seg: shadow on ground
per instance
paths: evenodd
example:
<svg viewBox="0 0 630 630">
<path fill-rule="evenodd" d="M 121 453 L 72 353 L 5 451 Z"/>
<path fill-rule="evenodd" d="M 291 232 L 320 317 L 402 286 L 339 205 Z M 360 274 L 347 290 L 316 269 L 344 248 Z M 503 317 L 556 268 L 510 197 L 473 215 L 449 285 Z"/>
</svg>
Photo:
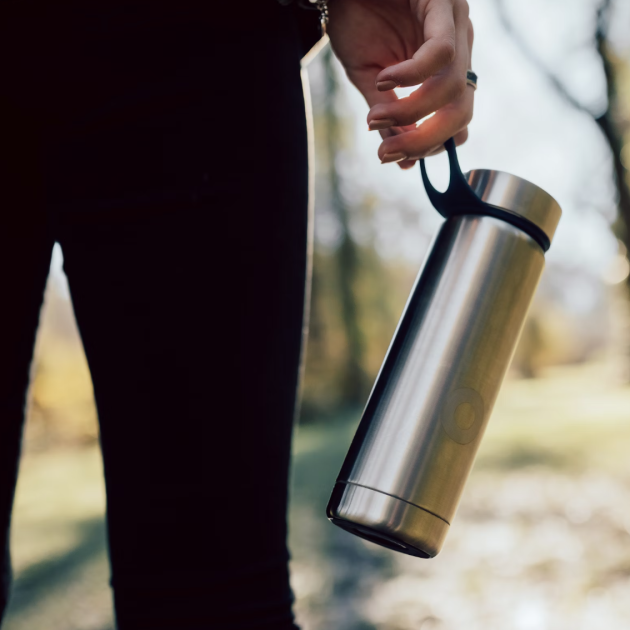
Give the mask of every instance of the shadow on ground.
<svg viewBox="0 0 630 630">
<path fill-rule="evenodd" d="M 2 630 L 113 630 L 111 603 L 107 580 L 109 571 L 106 557 L 105 526 L 102 517 L 80 523 L 67 525 L 75 528 L 77 544 L 68 552 L 51 557 L 26 568 L 14 577 L 10 603 Z"/>
</svg>

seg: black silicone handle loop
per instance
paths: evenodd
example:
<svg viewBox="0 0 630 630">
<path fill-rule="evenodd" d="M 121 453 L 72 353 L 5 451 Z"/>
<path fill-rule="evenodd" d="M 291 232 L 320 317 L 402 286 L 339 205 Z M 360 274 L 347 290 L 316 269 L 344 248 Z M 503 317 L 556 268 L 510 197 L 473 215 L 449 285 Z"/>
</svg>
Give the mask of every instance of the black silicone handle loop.
<svg viewBox="0 0 630 630">
<path fill-rule="evenodd" d="M 527 219 L 509 210 L 488 204 L 480 199 L 471 188 L 461 170 L 457 156 L 454 139 L 450 138 L 444 145 L 448 155 L 450 171 L 449 185 L 446 191 L 442 193 L 435 189 L 428 178 L 424 159 L 419 160 L 422 178 L 427 194 L 434 207 L 443 217 L 448 218 L 459 215 L 474 214 L 494 217 L 507 222 L 522 230 L 536 241 L 545 252 L 550 248 L 550 241 L 547 235 L 536 225 Z"/>
<path fill-rule="evenodd" d="M 450 138 L 444 145 L 448 155 L 450 171 L 450 178 L 447 190 L 443 193 L 436 190 L 431 183 L 428 177 L 424 159 L 420 160 L 422 179 L 429 198 L 433 205 L 440 214 L 446 218 L 454 215 L 467 213 L 460 210 L 464 208 L 476 208 L 480 211 L 485 204 L 475 194 L 469 185 L 461 170 L 457 157 L 454 139 Z"/>
</svg>

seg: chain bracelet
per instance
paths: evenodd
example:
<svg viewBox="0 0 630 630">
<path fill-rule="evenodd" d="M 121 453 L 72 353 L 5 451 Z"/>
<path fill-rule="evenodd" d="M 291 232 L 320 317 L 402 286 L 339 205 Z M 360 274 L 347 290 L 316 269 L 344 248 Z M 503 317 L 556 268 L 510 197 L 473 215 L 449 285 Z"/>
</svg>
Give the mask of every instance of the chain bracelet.
<svg viewBox="0 0 630 630">
<path fill-rule="evenodd" d="M 309 0 L 315 3 L 320 13 L 320 24 L 322 36 L 326 36 L 327 26 L 329 21 L 328 4 L 328 0 Z"/>
</svg>

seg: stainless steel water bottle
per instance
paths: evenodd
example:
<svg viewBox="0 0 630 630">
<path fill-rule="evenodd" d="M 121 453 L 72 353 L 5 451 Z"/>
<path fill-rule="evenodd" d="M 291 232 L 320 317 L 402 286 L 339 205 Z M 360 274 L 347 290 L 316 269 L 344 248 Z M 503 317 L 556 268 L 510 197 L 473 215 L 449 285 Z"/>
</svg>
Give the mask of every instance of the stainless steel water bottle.
<svg viewBox="0 0 630 630">
<path fill-rule="evenodd" d="M 441 194 L 430 184 L 422 161 L 421 172 L 431 202 L 447 220 L 442 224 L 414 286 L 329 501 L 327 515 L 333 523 L 361 537 L 394 550 L 424 558 L 434 557 L 440 550 L 457 507 L 499 389 L 512 358 L 527 313 L 544 267 L 544 252 L 548 249 L 562 212 L 552 197 L 530 182 L 500 171 L 476 170 L 461 174 L 453 140 L 446 142 L 451 172 L 449 188 Z"/>
</svg>

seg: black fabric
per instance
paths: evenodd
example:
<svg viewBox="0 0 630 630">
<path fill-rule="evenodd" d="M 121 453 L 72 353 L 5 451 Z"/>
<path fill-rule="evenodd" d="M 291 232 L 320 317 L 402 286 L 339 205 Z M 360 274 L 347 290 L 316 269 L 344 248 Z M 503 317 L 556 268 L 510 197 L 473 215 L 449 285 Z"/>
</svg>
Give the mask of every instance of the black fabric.
<svg viewBox="0 0 630 630">
<path fill-rule="evenodd" d="M 317 43 L 321 39 L 322 35 L 320 21 L 320 13 L 313 4 L 309 2 L 301 3 L 292 3 L 296 19 L 302 45 L 302 56 L 306 55 Z"/>
<path fill-rule="evenodd" d="M 293 10 L 270 1 L 262 23 L 210 34 L 206 24 L 177 20 L 167 28 L 140 30 L 121 39 L 79 44 L 91 53 L 73 57 L 71 46 L 42 50 L 51 37 L 25 41 L 26 54 L 10 64 L 0 51 L 0 69 L 5 79 L 0 86 L 0 214 L 3 303 L 0 315 L 0 531 L 8 538 L 30 361 L 53 242 L 61 243 L 75 311 L 93 379 L 99 417 L 107 492 L 107 520 L 118 629 L 294 629 L 287 564 L 286 531 L 287 477 L 302 329 L 307 228 L 307 145 L 299 62 L 301 48 Z M 235 81 L 228 68 L 251 63 L 255 54 L 256 70 L 246 82 Z M 18 41 L 7 20 L 0 27 L 0 49 Z M 0 555 L 3 571 L 0 614 L 8 586 L 8 555 Z M 18 31 L 24 24 L 12 17 Z"/>
</svg>

